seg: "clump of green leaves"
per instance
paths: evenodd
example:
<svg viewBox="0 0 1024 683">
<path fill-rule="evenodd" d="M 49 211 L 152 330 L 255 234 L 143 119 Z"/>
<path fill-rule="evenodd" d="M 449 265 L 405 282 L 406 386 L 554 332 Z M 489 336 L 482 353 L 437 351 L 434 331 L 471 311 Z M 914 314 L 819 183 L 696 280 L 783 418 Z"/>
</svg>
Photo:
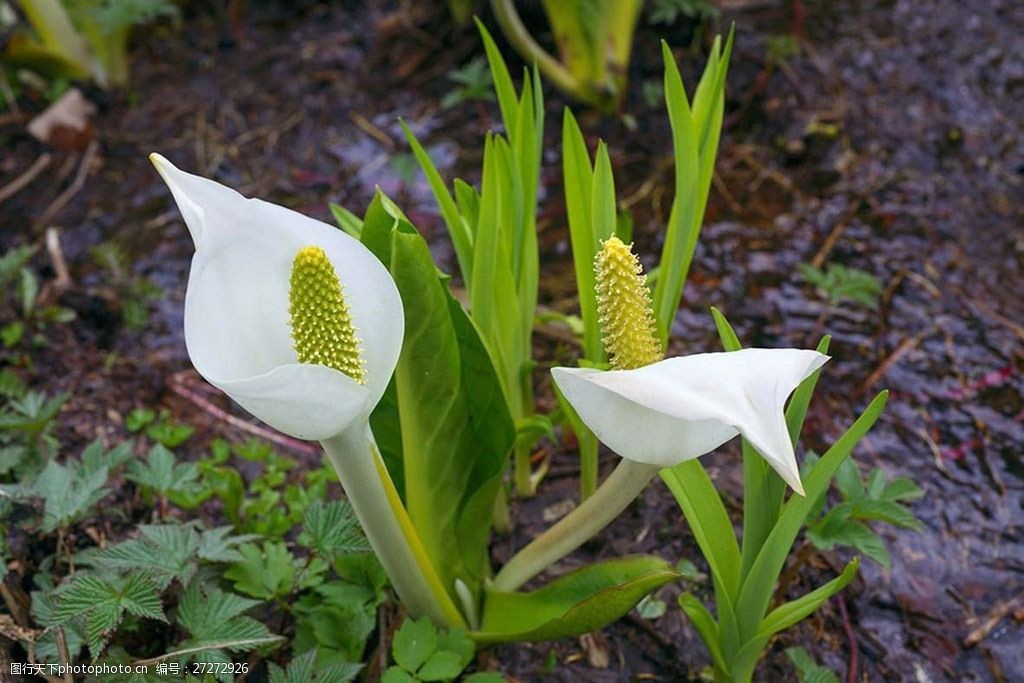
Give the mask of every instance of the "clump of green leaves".
<svg viewBox="0 0 1024 683">
<path fill-rule="evenodd" d="M 395 663 L 386 670 L 382 678 L 382 683 L 417 683 L 421 681 L 451 681 L 461 674 L 473 658 L 475 648 L 472 640 L 460 629 L 441 631 L 427 618 L 406 619 L 396 632 L 392 644 L 392 656 Z M 463 678 L 466 683 L 500 683 L 505 680 L 500 674 L 489 672 L 479 672 Z"/>
<path fill-rule="evenodd" d="M 136 408 L 125 418 L 125 428 L 132 433 L 144 432 L 147 437 L 167 448 L 172 449 L 181 445 L 191 437 L 195 430 L 192 426 L 176 422 L 171 419 L 168 411 L 164 410 L 157 411 L 150 408 Z"/>
<path fill-rule="evenodd" d="M 53 304 L 41 305 L 39 300 L 40 288 L 39 279 L 28 264 L 37 249 L 30 246 L 20 246 L 5 252 L 0 259 L 0 344 L 6 349 L 11 349 L 26 341 L 36 346 L 45 345 L 45 338 L 42 333 L 49 323 L 71 321 L 75 316 L 70 310 Z"/>
<path fill-rule="evenodd" d="M 2 370 L 0 374 L 0 478 L 12 475 L 19 480 L 37 473 L 52 459 L 60 444 L 54 433 L 56 416 L 68 398 L 67 393 L 49 396 L 41 392 L 29 391 L 15 374 L 9 370 Z"/>
<path fill-rule="evenodd" d="M 803 479 L 806 496 L 786 496 L 786 485 L 747 440 L 743 438 L 743 464 L 744 478 L 742 535 L 738 541 L 725 506 L 699 460 L 688 461 L 662 471 L 661 476 L 675 496 L 710 567 L 714 585 L 716 616 L 692 593 L 684 593 L 678 601 L 711 653 L 716 679 L 750 681 L 763 650 L 774 635 L 806 618 L 830 597 L 847 586 L 859 569 L 859 558 L 854 557 L 837 577 L 800 597 L 770 609 L 773 595 L 795 539 L 820 510 L 821 499 L 861 438 L 869 431 L 883 411 L 888 393 L 882 392 L 820 459 L 808 464 Z M 807 377 L 794 391 L 784 417 L 794 445 L 798 442 L 820 370 Z M 724 316 L 715 309 L 711 309 L 726 352 L 741 349 L 740 341 Z M 816 349 L 827 354 L 830 339 L 826 336 Z M 878 496 L 885 492 L 884 480 L 876 476 Z M 894 490 L 899 495 L 910 491 L 902 482 Z M 852 493 L 858 493 L 851 479 L 843 485 Z M 857 485 L 861 485 L 858 471 L 853 467 Z M 895 512 L 887 506 L 887 515 Z"/>
<path fill-rule="evenodd" d="M 460 67 L 454 69 L 448 73 L 448 79 L 455 83 L 455 87 L 444 96 L 441 101 L 442 108 L 449 109 L 463 102 L 474 101 L 493 101 L 495 97 L 491 85 L 491 78 L 486 59 L 478 55 Z"/>
<path fill-rule="evenodd" d="M 105 272 L 109 285 L 115 290 L 121 305 L 121 314 L 124 325 L 130 331 L 142 330 L 148 320 L 152 305 L 163 297 L 164 291 L 150 279 L 140 276 L 133 272 L 128 264 L 124 252 L 119 245 L 113 242 L 105 242 L 90 249 L 94 262 Z"/>
<path fill-rule="evenodd" d="M 845 301 L 849 301 L 875 310 L 878 305 L 878 299 L 882 291 L 882 285 L 878 278 L 869 272 L 854 268 L 849 268 L 836 264 L 828 264 L 824 270 L 811 264 L 799 264 L 799 270 L 805 281 L 815 286 L 826 298 L 830 306 L 835 306 Z"/>
<path fill-rule="evenodd" d="M 198 463 L 201 486 L 196 496 L 176 498 L 177 504 L 191 509 L 213 494 L 223 505 L 224 513 L 239 532 L 254 533 L 269 536 L 282 536 L 302 522 L 306 511 L 313 502 L 326 499 L 328 482 L 336 480 L 334 474 L 324 467 L 304 471 L 297 478 L 296 461 L 292 458 L 278 453 L 266 442 L 256 439 L 233 445 L 221 439 L 212 441 L 209 455 Z M 250 463 L 243 468 L 233 463 L 234 458 Z M 246 479 L 242 477 L 241 469 L 255 473 Z"/>
<path fill-rule="evenodd" d="M 850 547 L 860 551 L 887 569 L 891 566 L 891 557 L 882 538 L 870 527 L 868 523 L 882 523 L 913 530 L 922 530 L 923 524 L 904 503 L 923 497 L 923 490 L 911 479 L 900 477 L 889 482 L 880 468 L 872 469 L 866 479 L 862 479 L 857 464 L 852 460 L 845 460 L 837 471 L 834 482 L 842 501 L 825 510 L 825 494 L 820 497 L 812 517 L 818 517 L 808 524 L 807 537 L 816 548 L 826 551 L 838 546 Z M 819 460 L 815 454 L 809 454 L 805 461 L 805 468 L 811 467 Z"/>
</svg>

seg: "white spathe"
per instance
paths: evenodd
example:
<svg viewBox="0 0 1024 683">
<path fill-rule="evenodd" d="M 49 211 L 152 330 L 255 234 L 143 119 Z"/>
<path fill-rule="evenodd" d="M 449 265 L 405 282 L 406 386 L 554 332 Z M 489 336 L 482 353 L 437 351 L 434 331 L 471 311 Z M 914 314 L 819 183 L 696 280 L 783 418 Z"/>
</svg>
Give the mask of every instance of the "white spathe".
<svg viewBox="0 0 1024 683">
<path fill-rule="evenodd" d="M 797 493 L 804 494 L 793 447 L 785 422 L 784 409 L 787 398 L 801 381 L 821 367 L 830 358 L 813 350 L 753 348 L 732 352 L 698 354 L 669 358 L 638 369 L 603 371 L 579 368 L 554 368 L 551 373 L 559 389 L 597 438 L 620 456 L 638 462 L 667 467 L 703 455 L 741 433 Z"/>
<path fill-rule="evenodd" d="M 150 155 L 152 161 L 174 196 L 196 246 L 186 292 L 184 322 L 187 351 L 198 372 L 256 417 L 284 433 L 302 439 L 323 440 L 339 434 L 361 417 L 364 421 L 385 391 L 401 350 L 404 322 L 401 298 L 387 270 L 367 248 L 341 230 L 288 209 L 257 199 L 249 199 L 218 183 L 180 170 L 159 154 Z M 294 257 L 301 248 L 314 245 L 322 248 L 336 270 L 359 339 L 366 366 L 365 386 L 333 368 L 298 362 L 289 327 L 289 282 Z"/>
</svg>

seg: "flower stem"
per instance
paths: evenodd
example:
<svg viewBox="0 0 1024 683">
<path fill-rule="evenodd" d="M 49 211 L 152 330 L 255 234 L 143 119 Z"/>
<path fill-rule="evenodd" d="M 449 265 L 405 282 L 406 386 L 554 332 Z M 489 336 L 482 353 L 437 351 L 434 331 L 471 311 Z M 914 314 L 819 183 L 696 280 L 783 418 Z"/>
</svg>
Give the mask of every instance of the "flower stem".
<svg viewBox="0 0 1024 683">
<path fill-rule="evenodd" d="M 385 570 L 401 601 L 413 616 L 426 615 L 437 624 L 449 628 L 466 626 L 465 621 L 442 584 L 428 557 L 388 474 L 368 426 L 357 423 L 344 432 L 321 443 L 336 472 L 370 544 Z"/>
<path fill-rule="evenodd" d="M 506 592 L 515 590 L 545 569 L 573 551 L 615 519 L 642 491 L 658 471 L 659 467 L 623 459 L 602 485 L 575 509 L 516 554 L 501 570 L 494 579 L 493 590 Z"/>
</svg>

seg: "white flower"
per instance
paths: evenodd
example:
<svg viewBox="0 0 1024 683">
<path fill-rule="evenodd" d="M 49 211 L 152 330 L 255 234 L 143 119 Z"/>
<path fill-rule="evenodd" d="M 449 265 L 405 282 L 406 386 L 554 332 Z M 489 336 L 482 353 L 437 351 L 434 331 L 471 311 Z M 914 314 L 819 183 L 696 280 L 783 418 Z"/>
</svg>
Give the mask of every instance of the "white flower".
<svg viewBox="0 0 1024 683">
<path fill-rule="evenodd" d="M 280 206 L 257 199 L 249 199 L 213 181 L 181 171 L 160 155 L 152 154 L 151 159 L 172 192 L 195 244 L 185 301 L 185 340 L 190 358 L 201 375 L 258 418 L 281 431 L 298 438 L 323 441 L 344 431 L 347 427 L 368 416 L 384 392 L 397 361 L 403 337 L 404 318 L 400 296 L 387 270 L 365 246 L 340 230 Z M 297 252 L 312 245 L 321 248 L 337 273 L 360 345 L 365 371 L 365 384 L 329 366 L 299 362 L 289 326 L 289 279 Z"/>
<path fill-rule="evenodd" d="M 815 351 L 791 349 L 746 349 L 727 353 L 709 353 L 669 358 L 637 369 L 604 371 L 579 368 L 553 368 L 552 375 L 561 392 L 599 440 L 625 459 L 667 468 L 705 454 L 741 433 L 797 493 L 804 494 L 794 452 L 784 417 L 785 401 L 800 382 L 821 367 L 829 358 Z"/>
</svg>

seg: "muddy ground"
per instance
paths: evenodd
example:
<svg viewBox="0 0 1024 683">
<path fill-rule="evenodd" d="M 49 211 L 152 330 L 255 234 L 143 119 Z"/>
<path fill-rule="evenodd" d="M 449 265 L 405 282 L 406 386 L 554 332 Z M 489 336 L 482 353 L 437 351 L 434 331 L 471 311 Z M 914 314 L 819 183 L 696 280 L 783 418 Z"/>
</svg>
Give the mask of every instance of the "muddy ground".
<svg viewBox="0 0 1024 683">
<path fill-rule="evenodd" d="M 927 493 L 913 508 L 926 525 L 923 533 L 883 531 L 894 557 L 891 572 L 868 562 L 845 594 L 772 643 L 757 680 L 793 678 L 783 650 L 797 643 L 849 680 L 1024 680 L 1024 375 L 1024 51 L 1024 5 L 1014 0 L 806 1 L 803 21 L 786 2 L 728 2 L 719 24 L 736 21 L 737 43 L 728 84 L 727 118 L 707 220 L 674 333 L 678 352 L 717 349 L 709 305 L 723 309 L 747 345 L 804 346 L 823 329 L 834 335 L 832 355 L 807 423 L 807 446 L 822 451 L 882 387 L 893 391 L 886 414 L 855 454 L 860 465 L 915 478 Z M 201 429 L 194 455 L 214 435 L 241 436 L 238 430 L 173 390 L 175 376 L 195 383 L 181 338 L 181 312 L 191 244 L 175 207 L 144 156 L 156 149 L 184 168 L 327 220 L 329 200 L 361 213 L 377 183 L 397 199 L 430 238 L 438 261 L 452 269 L 451 250 L 425 184 L 412 168 L 395 119 L 401 115 L 425 138 L 444 173 L 476 178 L 483 133 L 497 124 L 494 104 L 466 103 L 444 111 L 437 102 L 451 88 L 445 74 L 480 49 L 473 31 L 457 31 L 436 8 L 343 2 L 252 7 L 236 24 L 204 13 L 186 17 L 180 29 L 151 31 L 135 52 L 130 92 L 96 98 L 95 144 L 85 152 L 48 150 L 24 134 L 24 113 L 0 116 L 0 188 L 19 176 L 44 152 L 52 162 L 31 184 L 0 204 L 0 247 L 42 239 L 44 228 L 57 225 L 74 286 L 60 297 L 78 313 L 78 322 L 60 330 L 36 363 L 39 386 L 74 393 L 63 415 L 65 444 L 75 448 L 98 434 L 121 439 L 120 418 L 135 406 L 160 406 Z M 633 615 L 605 629 L 595 641 L 497 647 L 487 656 L 520 680 L 688 680 L 709 663 L 692 627 L 673 606 L 680 586 L 660 593 L 670 606 L 664 617 L 648 622 Z M 642 81 L 660 78 L 659 29 L 644 25 L 638 37 L 628 109 L 638 126 L 582 115 L 588 137 L 610 142 L 621 202 L 633 211 L 638 246 L 648 259 L 656 255 L 671 198 L 668 117 L 640 95 Z M 695 544 L 667 491 L 657 483 L 610 528 L 570 559 L 569 565 L 633 551 L 697 559 Z M 571 312 L 573 288 L 557 151 L 562 98 L 549 91 L 548 138 L 540 213 L 544 305 Z M 113 240 L 131 256 L 135 270 L 167 291 L 142 332 L 127 332 L 120 323 L 117 297 L 89 255 L 90 247 Z M 838 263 L 871 271 L 884 285 L 880 308 L 830 309 L 795 270 L 802 263 Z M 576 493 L 573 457 L 550 446 L 554 470 L 535 500 L 515 503 L 513 533 L 494 544 L 498 562 L 545 524 L 542 512 Z M 740 461 L 735 446 L 706 459 L 734 510 L 739 511 Z M 794 571 L 793 595 L 828 579 L 846 557 L 813 555 Z M 681 24 L 668 35 L 691 85 L 703 62 L 705 47 Z M 801 54 L 775 64 L 767 57 L 769 38 L 803 34 Z M 536 352 L 545 360 L 568 357 L 569 350 L 539 333 Z M 36 265 L 52 279 L 52 264 L 43 256 Z M 706 596 L 711 586 L 698 582 L 685 587 Z M 605 652 L 607 669 L 587 662 Z"/>
</svg>

